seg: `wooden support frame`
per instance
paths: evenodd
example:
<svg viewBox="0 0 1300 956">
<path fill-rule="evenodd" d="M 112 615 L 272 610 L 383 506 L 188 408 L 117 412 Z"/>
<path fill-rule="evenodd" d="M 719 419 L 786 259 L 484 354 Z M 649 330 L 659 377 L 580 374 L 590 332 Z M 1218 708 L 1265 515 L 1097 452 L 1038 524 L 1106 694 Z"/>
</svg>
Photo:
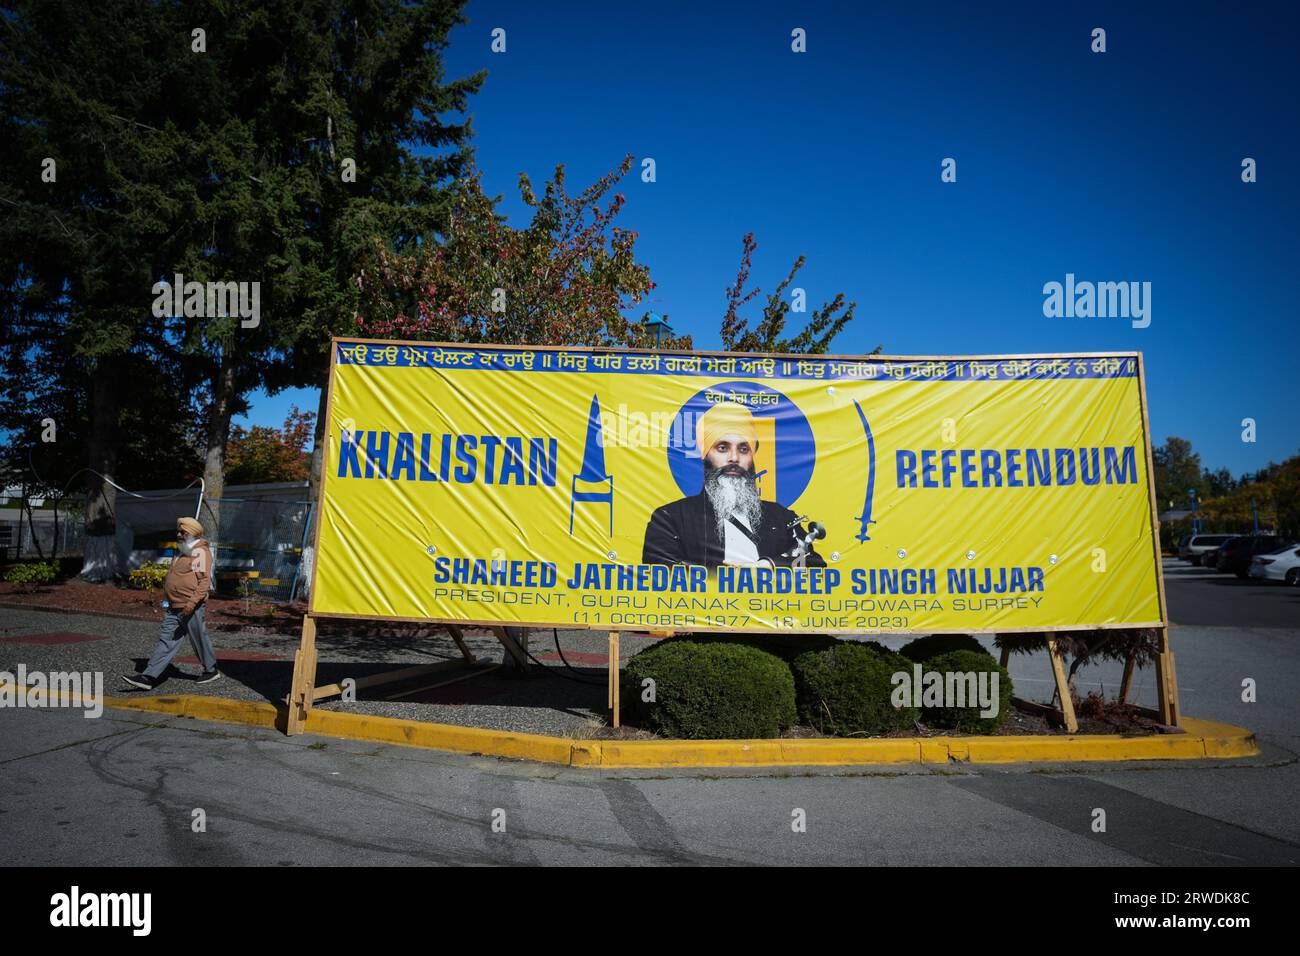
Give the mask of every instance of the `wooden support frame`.
<svg viewBox="0 0 1300 956">
<path fill-rule="evenodd" d="M 1078 723 L 1074 708 L 1073 701 L 1064 666 L 1063 656 L 1058 648 L 1055 637 L 1048 635 L 1047 642 L 1057 693 L 1059 697 L 1061 713 L 1066 731 L 1072 734 L 1078 732 Z"/>
<path fill-rule="evenodd" d="M 1137 358 L 1139 391 L 1147 465 L 1149 502 L 1152 531 L 1153 558 L 1156 570 L 1161 622 L 1158 628 L 1159 650 L 1157 664 L 1158 709 L 1160 723 L 1176 728 L 1181 718 L 1173 655 L 1169 639 L 1168 614 L 1163 569 L 1163 557 L 1160 544 L 1160 529 L 1154 479 L 1154 469 L 1146 387 L 1144 363 L 1140 352 Z"/>
<path fill-rule="evenodd" d="M 384 684 L 440 672 L 452 667 L 460 667 L 460 662 L 451 660 L 425 665 L 418 665 L 353 679 L 354 689 L 359 690 Z M 317 686 L 313 694 L 313 702 L 341 695 L 344 689 L 339 682 L 327 685 Z"/>
<path fill-rule="evenodd" d="M 317 664 L 315 643 L 316 621 L 310 614 L 304 618 L 300 646 L 295 653 L 294 671 L 288 700 L 287 735 L 304 733 L 308 713 L 314 701 L 316 669 Z"/>
<path fill-rule="evenodd" d="M 1119 693 L 1119 701 L 1127 704 L 1129 695 L 1131 691 L 1133 677 L 1135 670 L 1135 655 L 1129 654 L 1126 659 Z"/>
<path fill-rule="evenodd" d="M 609 632 L 609 660 L 607 672 L 609 710 L 611 714 L 611 723 L 614 728 L 620 727 L 620 639 L 618 631 L 613 630 Z"/>
<path fill-rule="evenodd" d="M 462 655 L 468 663 L 472 664 L 476 663 L 476 659 L 472 653 L 465 644 L 462 631 L 459 627 L 453 624 L 447 624 L 446 626 Z"/>
<path fill-rule="evenodd" d="M 1181 716 L 1181 710 L 1176 678 L 1174 655 L 1169 645 L 1168 628 L 1161 628 L 1159 637 L 1160 647 L 1157 663 L 1157 686 L 1158 702 L 1157 709 L 1161 723 L 1173 727 L 1178 727 Z"/>
<path fill-rule="evenodd" d="M 304 618 L 301 645 L 295 652 L 294 669 L 290 691 L 287 697 L 288 713 L 285 733 L 292 735 L 304 733 L 308 712 L 316 702 L 341 695 L 344 687 L 339 683 L 316 686 L 317 656 L 315 642 L 317 618 L 309 612 Z M 453 670 L 458 671 L 452 677 L 405 691 L 400 696 L 405 696 L 485 674 L 498 669 L 502 665 L 485 665 L 478 661 L 465 643 L 460 629 L 454 625 L 446 625 L 461 654 L 461 660 L 450 659 L 427 664 L 415 665 L 353 679 L 355 689 L 371 688 Z"/>
<path fill-rule="evenodd" d="M 529 659 L 527 653 L 514 639 L 508 632 L 505 625 L 494 625 L 491 629 L 515 665 L 522 671 L 527 672 L 529 665 Z"/>
</svg>

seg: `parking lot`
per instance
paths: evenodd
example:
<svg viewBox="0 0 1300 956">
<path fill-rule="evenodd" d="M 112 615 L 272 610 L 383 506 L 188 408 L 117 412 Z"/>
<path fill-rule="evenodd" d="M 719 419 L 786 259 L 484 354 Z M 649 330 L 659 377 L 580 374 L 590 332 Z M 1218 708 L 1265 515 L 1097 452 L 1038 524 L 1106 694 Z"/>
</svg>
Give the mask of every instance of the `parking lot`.
<svg viewBox="0 0 1300 956">
<path fill-rule="evenodd" d="M 1232 574 L 1218 573 L 1180 559 L 1165 558 L 1163 562 L 1169 612 L 1172 623 L 1212 627 L 1269 628 L 1300 626 L 1300 589 L 1276 583 L 1239 578 Z"/>
</svg>

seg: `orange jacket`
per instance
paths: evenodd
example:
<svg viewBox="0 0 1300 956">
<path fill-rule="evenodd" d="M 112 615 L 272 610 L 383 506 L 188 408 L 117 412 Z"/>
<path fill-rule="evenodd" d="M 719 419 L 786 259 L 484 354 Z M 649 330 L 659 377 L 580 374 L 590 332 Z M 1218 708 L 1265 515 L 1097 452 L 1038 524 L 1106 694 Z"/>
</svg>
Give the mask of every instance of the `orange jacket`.
<svg viewBox="0 0 1300 956">
<path fill-rule="evenodd" d="M 173 559 L 163 584 L 164 595 L 172 608 L 179 610 L 191 604 L 196 607 L 207 598 L 213 561 L 209 543 L 201 537 L 195 543 L 189 556 L 179 552 Z"/>
</svg>

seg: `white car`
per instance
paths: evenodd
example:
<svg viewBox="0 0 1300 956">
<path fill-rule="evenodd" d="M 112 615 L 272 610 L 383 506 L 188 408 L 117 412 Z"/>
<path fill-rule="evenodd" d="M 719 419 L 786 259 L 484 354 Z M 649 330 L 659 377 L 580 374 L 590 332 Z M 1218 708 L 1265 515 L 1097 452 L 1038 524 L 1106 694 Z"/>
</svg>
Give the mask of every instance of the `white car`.
<svg viewBox="0 0 1300 956">
<path fill-rule="evenodd" d="M 1290 547 L 1273 553 L 1254 557 L 1249 570 L 1250 577 L 1265 580 L 1283 581 L 1290 586 L 1300 586 L 1300 548 Z"/>
</svg>

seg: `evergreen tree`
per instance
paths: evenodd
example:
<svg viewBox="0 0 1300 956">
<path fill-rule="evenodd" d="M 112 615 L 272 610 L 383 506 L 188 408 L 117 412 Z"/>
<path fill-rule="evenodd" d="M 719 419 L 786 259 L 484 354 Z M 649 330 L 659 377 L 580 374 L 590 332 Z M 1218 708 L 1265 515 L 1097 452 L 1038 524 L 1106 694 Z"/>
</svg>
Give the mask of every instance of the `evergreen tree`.
<svg viewBox="0 0 1300 956">
<path fill-rule="evenodd" d="M 1170 436 L 1163 445 L 1152 449 L 1157 505 L 1159 509 L 1181 509 L 1189 506 L 1190 500 L 1189 490 L 1194 489 L 1199 502 L 1205 498 L 1206 484 L 1199 454 L 1193 452 L 1191 443 L 1185 439 Z"/>
<path fill-rule="evenodd" d="M 106 577 L 122 570 L 113 546 L 115 492 L 101 475 L 120 483 L 121 452 L 131 424 L 176 436 L 192 425 L 194 401 L 202 402 L 202 458 L 210 500 L 221 496 L 230 423 L 251 388 L 325 384 L 328 336 L 355 330 L 357 260 L 376 238 L 395 251 L 433 241 L 447 214 L 448 188 L 468 159 L 469 123 L 444 123 L 442 114 L 464 111 L 483 75 L 444 83 L 440 56 L 463 1 L 239 0 L 221 4 L 112 0 L 94 4 L 17 0 L 0 7 L 0 168 L 0 314 L 5 324 L 0 362 L 14 370 L 58 366 L 53 383 L 30 374 L 6 396 L 12 408 L 39 389 L 83 389 L 88 477 L 87 576 Z M 201 308 L 159 317 L 153 313 L 155 285 L 179 273 L 188 281 L 259 283 L 259 321 Z M 169 390 L 161 404 L 140 384 L 161 375 Z M 211 507 L 206 519 L 218 533 L 220 513 Z M 190 447 L 175 452 L 193 462 Z"/>
<path fill-rule="evenodd" d="M 177 114 L 176 103 L 193 101 L 188 89 L 203 84 L 203 76 L 189 72 L 187 29 L 179 6 L 110 0 L 90 5 L 63 0 L 7 2 L 0 13 L 0 205 L 0 313 L 4 322 L 0 360 L 13 377 L 5 391 L 9 423 L 21 418 L 20 404 L 54 404 L 83 421 L 62 421 L 64 440 L 84 434 L 86 473 L 86 575 L 101 578 L 122 572 L 121 557 L 113 545 L 116 490 L 104 477 L 119 476 L 122 430 L 149 390 L 140 377 L 172 372 L 164 358 L 172 349 L 149 318 L 152 279 L 179 254 L 188 238 L 175 228 L 188 183 L 202 174 L 202 158 L 189 149 L 194 114 Z M 155 409 L 150 428 L 162 428 L 166 410 Z M 80 391 L 76 401 L 56 398 Z"/>
</svg>

